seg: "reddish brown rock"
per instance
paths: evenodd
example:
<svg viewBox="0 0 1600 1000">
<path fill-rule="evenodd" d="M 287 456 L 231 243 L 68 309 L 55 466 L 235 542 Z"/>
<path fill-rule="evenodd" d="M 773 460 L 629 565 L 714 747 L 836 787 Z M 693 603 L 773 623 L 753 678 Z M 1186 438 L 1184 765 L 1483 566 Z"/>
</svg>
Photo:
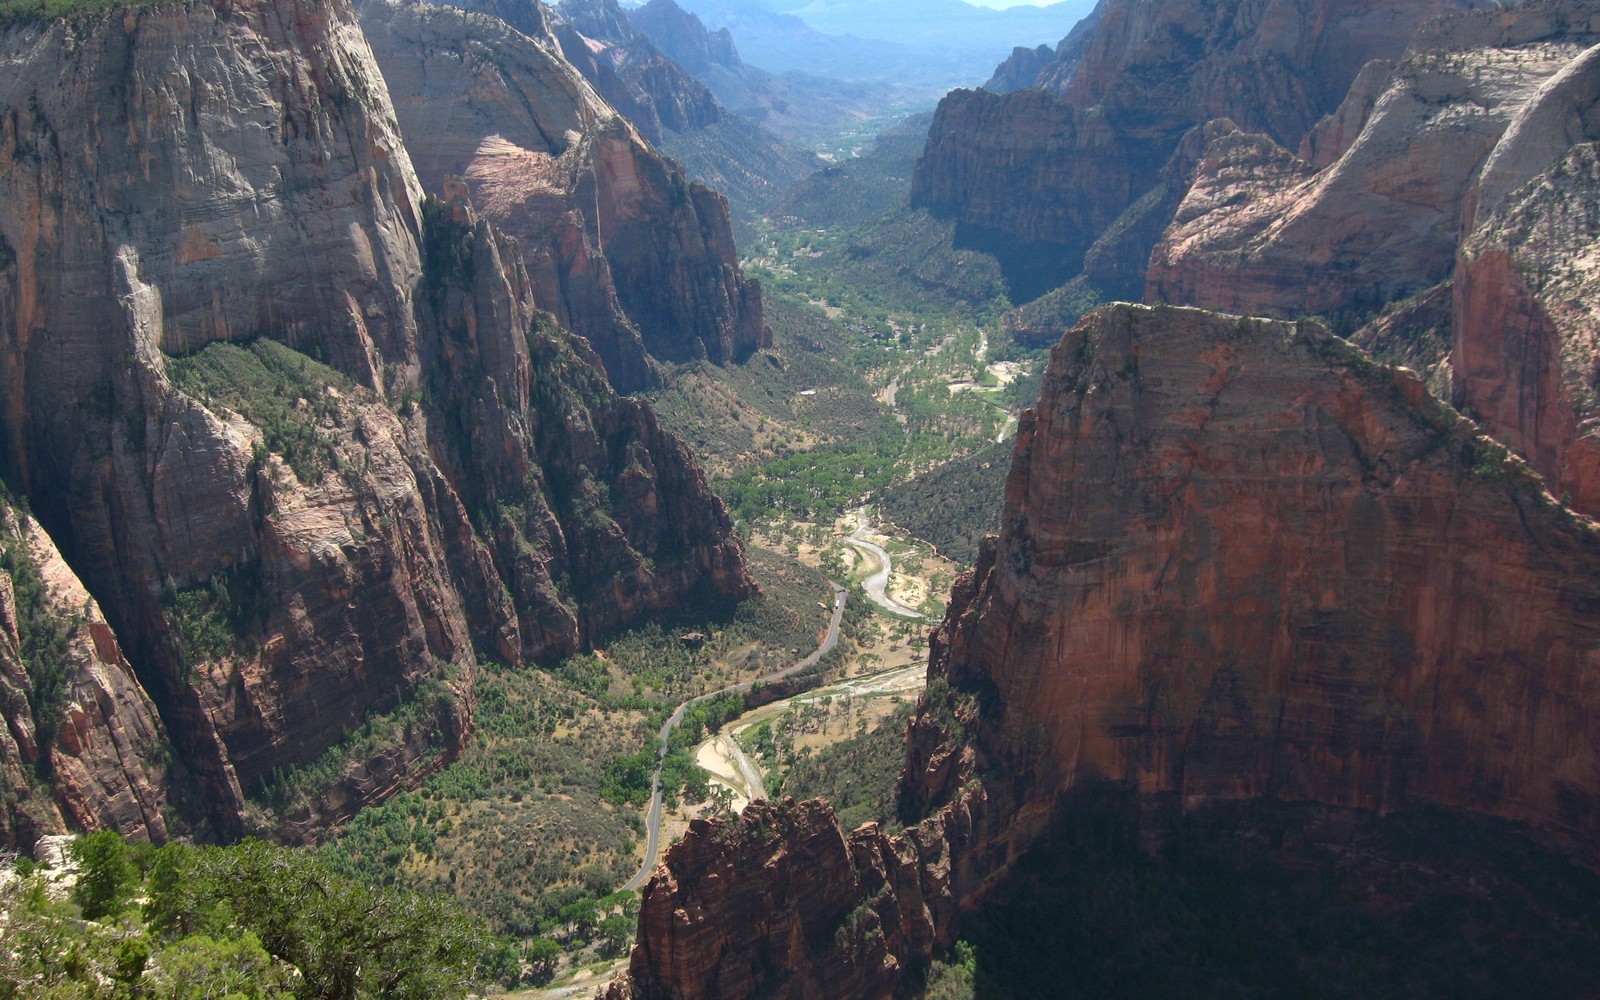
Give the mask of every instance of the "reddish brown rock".
<svg viewBox="0 0 1600 1000">
<path fill-rule="evenodd" d="M 465 177 L 474 202 L 491 222 L 517 238 L 540 306 L 593 343 L 614 386 L 625 391 L 657 383 L 652 357 L 675 361 L 705 358 L 720 363 L 742 358 L 768 342 L 758 283 L 744 279 L 737 262 L 726 202 L 656 153 L 563 58 L 548 25 L 518 19 L 518 31 L 497 19 L 447 8 L 369 0 L 361 13 L 425 189 L 438 193 L 450 176 Z"/>
<path fill-rule="evenodd" d="M 618 996 L 801 995 L 781 969 L 823 969 L 841 995 L 890 995 L 1029 847 L 1070 790 L 1110 787 L 1193 806 L 1216 800 L 1306 800 L 1381 812 L 1436 805 L 1518 820 L 1593 860 L 1600 845 L 1600 715 L 1589 676 L 1600 649 L 1600 527 L 1560 506 L 1527 467 L 1430 394 L 1413 374 L 1379 366 L 1325 329 L 1165 307 L 1112 306 L 1088 317 L 1055 348 L 1037 406 L 1021 421 L 1000 537 L 987 545 L 974 573 L 959 581 L 930 649 L 930 685 L 909 732 L 901 808 L 919 822 L 895 839 L 867 827 L 847 837 L 854 864 L 839 862 L 836 826 L 814 805 L 764 807 L 735 826 L 699 827 L 669 855 L 645 894 L 640 941 Z M 827 889 L 786 895 L 802 862 Z M 763 979 L 739 956 L 772 956 Z"/>
<path fill-rule="evenodd" d="M 1600 627 L 1586 611 L 1600 584 L 1590 565 L 1599 537 L 1593 524 L 1564 511 L 1522 465 L 1426 393 L 1415 376 L 1376 366 L 1320 329 L 1232 319 L 1187 310 L 1129 308 L 1097 312 L 1055 349 L 1038 408 L 1022 423 L 996 558 L 969 603 L 953 608 L 934 645 L 933 664 L 957 688 L 981 685 L 987 691 L 978 742 L 992 764 L 1032 776 L 1041 791 L 1069 787 L 1091 776 L 1185 799 L 1269 796 L 1385 810 L 1429 802 L 1505 816 L 1558 832 L 1589 850 L 1600 844 L 1594 715 L 1583 679 Z"/>
<path fill-rule="evenodd" d="M 533 284 L 506 242 L 464 206 L 424 205 L 380 71 L 343 0 L 265 0 L 217 5 L 197 0 L 12 30 L 0 83 L 0 380 L 7 388 L 0 424 L 0 473 L 29 499 L 113 627 L 195 787 L 195 833 L 226 838 L 243 832 L 244 796 L 279 771 L 313 760 L 365 721 L 415 699 L 414 722 L 376 761 L 351 760 L 333 789 L 305 804 L 291 833 L 334 821 L 448 761 L 467 737 L 476 664 L 484 655 L 508 663 L 573 651 L 592 633 L 698 592 L 738 598 L 753 587 L 723 511 L 681 443 L 661 431 L 644 405 L 616 398 L 588 347 L 535 314 Z M 290 395 L 313 443 L 294 456 L 260 396 Z M 83 713 L 79 744 L 103 747 L 114 720 L 103 706 Z M 200 376 L 207 364 L 232 366 L 242 401 Z M 74 823 L 104 823 L 121 808 L 103 794 Z"/>
<path fill-rule="evenodd" d="M 1194 172 L 1191 187 L 1150 258 L 1144 300 L 1286 317 L 1311 313 L 1363 313 L 1449 278 L 1462 234 L 1464 204 L 1486 159 L 1543 85 L 1598 39 L 1597 22 L 1585 3 L 1545 3 L 1516 9 L 1460 15 L 1428 26 L 1397 65 L 1369 63 L 1338 110 L 1306 136 L 1297 158 L 1266 135 L 1233 130 L 1215 134 Z"/>
<path fill-rule="evenodd" d="M 1360 70 L 1369 60 L 1399 57 L 1411 35 L 1430 18 L 1472 5 L 1471 0 L 1361 0 L 1284 0 L 1263 4 L 1224 0 L 1112 0 L 1100 6 L 1093 28 L 1062 48 L 1061 77 L 1045 72 L 1042 82 L 1053 100 L 1032 89 L 997 95 L 956 91 L 942 102 L 914 179 L 912 203 L 971 228 L 964 242 L 1020 261 L 1007 267 L 1014 301 L 1032 298 L 1080 272 L 1083 255 L 1122 214 L 1152 195 L 1160 172 L 1189 130 L 1221 117 L 1292 147 L 1343 99 Z M 1134 262 L 1111 277 L 1114 287 L 1142 276 L 1150 242 L 1116 255 Z M 1151 241 L 1164 223 L 1143 229 Z"/>
<path fill-rule="evenodd" d="M 0 551 L 11 572 L 0 569 L 0 700 L 8 727 L 0 732 L 0 843 L 30 848 L 41 835 L 73 829 L 92 831 L 110 827 L 135 840 L 164 841 L 169 833 L 165 815 L 171 790 L 168 769 L 172 750 L 154 706 L 138 683 L 101 611 L 36 522 L 0 501 Z"/>
<path fill-rule="evenodd" d="M 1600 273 L 1600 221 L 1594 211 L 1600 184 L 1600 47 L 1574 60 L 1532 99 L 1488 159 L 1463 215 L 1472 230 L 1458 257 L 1453 315 L 1455 400 L 1496 436 L 1525 456 L 1559 494 L 1590 515 L 1600 514 L 1600 406 L 1596 386 L 1600 361 L 1595 300 Z"/>
</svg>

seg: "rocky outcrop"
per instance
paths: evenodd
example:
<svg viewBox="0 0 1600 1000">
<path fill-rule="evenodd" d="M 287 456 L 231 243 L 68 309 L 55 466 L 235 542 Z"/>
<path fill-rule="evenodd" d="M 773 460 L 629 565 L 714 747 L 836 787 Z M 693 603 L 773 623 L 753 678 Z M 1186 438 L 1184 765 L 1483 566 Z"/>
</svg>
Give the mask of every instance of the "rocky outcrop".
<svg viewBox="0 0 1600 1000">
<path fill-rule="evenodd" d="M 1457 258 L 1453 307 L 1455 401 L 1538 468 L 1557 493 L 1591 516 L 1600 515 L 1600 404 L 1596 392 L 1600 347 L 1596 340 L 1596 294 L 1600 277 L 1600 221 L 1593 208 L 1600 197 L 1600 48 L 1592 48 L 1551 78 L 1510 127 L 1485 164 L 1463 214 L 1470 232 Z"/>
<path fill-rule="evenodd" d="M 0 843 L 31 846 L 44 834 L 111 828 L 132 839 L 163 841 L 169 834 L 165 816 L 171 793 L 169 774 L 171 748 L 156 710 L 134 676 L 105 617 L 38 524 L 0 499 L 0 698 L 7 725 L 0 738 Z"/>
<path fill-rule="evenodd" d="M 680 361 L 706 357 L 718 363 L 740 359 L 767 342 L 758 284 L 745 280 L 738 267 L 726 204 L 718 195 L 688 180 L 677 166 L 661 157 L 561 58 L 553 36 L 534 38 L 495 19 L 456 10 L 374 0 L 361 6 L 361 14 L 425 188 L 439 191 L 448 177 L 464 176 L 474 201 L 492 222 L 517 237 L 540 304 L 594 344 L 614 385 L 626 391 L 658 383 L 653 358 Z"/>
<path fill-rule="evenodd" d="M 680 7 L 672 0 L 652 0 L 627 15 L 632 28 L 647 35 L 659 50 L 689 73 L 696 76 L 714 67 L 741 68 L 743 64 L 738 55 L 732 35 L 727 28 L 709 31 L 698 17 Z"/>
<path fill-rule="evenodd" d="M 684 450 L 637 404 L 617 399 L 583 347 L 533 315 L 533 285 L 505 244 L 464 207 L 424 203 L 379 67 L 343 0 L 268 0 L 220 5 L 201 1 L 93 14 L 12 31 L 0 84 L 0 238 L 0 377 L 8 388 L 0 423 L 0 471 L 31 505 L 110 623 L 192 781 L 194 833 L 225 838 L 243 832 L 244 797 L 278 772 L 315 758 L 369 718 L 405 705 L 412 725 L 382 761 L 353 761 L 329 798 L 303 804 L 306 826 L 334 820 L 451 759 L 466 737 L 478 658 L 515 662 L 572 651 L 599 629 L 696 592 L 738 597 L 752 587 L 720 506 Z"/>
<path fill-rule="evenodd" d="M 1422 32 L 1399 64 L 1369 63 L 1338 110 L 1304 138 L 1297 157 L 1265 135 L 1235 129 L 1215 135 L 1193 174 L 1194 182 L 1150 259 L 1145 299 L 1280 316 L 1340 312 L 1359 314 L 1449 278 L 1461 238 L 1463 205 L 1487 157 L 1540 88 L 1595 41 L 1592 4 L 1562 2 L 1452 17 Z"/>
<path fill-rule="evenodd" d="M 983 89 L 993 93 L 1001 94 L 1036 86 L 1041 73 L 1055 61 L 1055 50 L 1045 44 L 1032 49 L 1022 46 L 1014 47 L 1012 54 L 998 66 L 989 80 L 983 85 Z"/>
<path fill-rule="evenodd" d="M 1432 805 L 1514 819 L 1593 861 L 1600 846 L 1600 736 L 1588 665 L 1600 649 L 1600 626 L 1590 612 L 1600 598 L 1600 527 L 1560 506 L 1526 466 L 1430 394 L 1412 373 L 1379 366 L 1322 328 L 1163 307 L 1114 306 L 1090 315 L 1054 349 L 1038 403 L 1020 426 L 1000 534 L 958 586 L 930 648 L 930 685 L 908 734 L 901 809 L 916 824 L 894 839 L 867 827 L 845 838 L 852 864 L 840 863 L 837 828 L 816 805 L 770 806 L 735 826 L 700 827 L 668 855 L 646 892 L 632 968 L 617 995 L 802 995 L 781 969 L 819 967 L 851 972 L 829 989 L 888 996 L 1034 841 L 1068 793 L 1107 787 L 1192 808 L 1207 801 L 1301 799 L 1383 813 Z M 792 880 L 804 865 L 828 891 Z M 790 915 L 803 903 L 822 923 Z"/>
<path fill-rule="evenodd" d="M 1151 259 L 1145 298 L 1281 316 L 1318 311 L 1357 321 L 1411 293 L 1420 293 L 1425 315 L 1404 301 L 1362 335 L 1370 346 L 1433 373 L 1436 389 L 1454 379 L 1454 400 L 1531 462 L 1558 492 L 1589 513 L 1600 511 L 1600 455 L 1591 439 L 1595 357 L 1590 310 L 1595 232 L 1584 207 L 1595 198 L 1589 162 L 1596 139 L 1600 14 L 1592 3 L 1556 0 L 1444 19 L 1422 32 L 1399 64 L 1369 63 L 1339 110 L 1306 136 L 1295 156 L 1267 137 L 1213 123 L 1194 181 Z M 1437 308 L 1442 285 L 1454 301 L 1442 317 Z"/>
<path fill-rule="evenodd" d="M 1097 312 L 1055 349 L 1038 407 L 1021 428 L 995 564 L 937 634 L 933 662 L 954 687 L 985 691 L 978 742 L 991 761 L 1053 789 L 1094 776 L 1186 799 L 1266 796 L 1386 810 L 1428 802 L 1509 817 L 1557 832 L 1591 851 L 1600 841 L 1594 786 L 1596 743 L 1581 679 L 1600 630 L 1583 609 L 1600 580 L 1587 566 L 1600 534 L 1557 504 L 1523 465 L 1427 394 L 1410 373 L 1377 367 L 1325 331 L 1174 309 L 1120 308 Z"/>
<path fill-rule="evenodd" d="M 914 181 L 912 203 L 972 228 L 971 245 L 983 249 L 997 247 L 1024 262 L 1053 257 L 1055 266 L 1043 275 L 1011 274 L 1014 301 L 1032 298 L 1080 272 L 1083 254 L 1123 213 L 1146 195 L 1188 131 L 1220 117 L 1292 147 L 1344 98 L 1361 67 L 1373 59 L 1398 57 L 1415 29 L 1432 17 L 1473 5 L 1472 0 L 1409 0 L 1403 3 L 1284 0 L 1263 4 L 1224 0 L 1110 0 L 1099 7 L 1093 28 L 1061 51 L 1069 53 L 1071 70 L 1047 87 L 1054 101 L 1031 89 L 998 96 L 956 91 L 942 102 Z M 1136 280 L 1136 275 L 1115 275 L 1115 281 Z"/>
<path fill-rule="evenodd" d="M 694 16 L 680 10 L 674 15 L 662 8 L 625 14 L 614 0 L 565 0 L 552 30 L 566 59 L 649 141 L 679 161 L 693 178 L 745 206 L 759 205 L 816 168 L 820 161 L 811 153 L 778 136 L 747 115 L 729 110 L 714 94 L 712 87 L 663 51 L 648 34 L 631 23 L 631 16 L 644 15 L 647 24 L 684 31 L 674 48 L 704 67 L 709 79 L 740 81 L 748 74 L 725 32 L 714 38 Z"/>
</svg>

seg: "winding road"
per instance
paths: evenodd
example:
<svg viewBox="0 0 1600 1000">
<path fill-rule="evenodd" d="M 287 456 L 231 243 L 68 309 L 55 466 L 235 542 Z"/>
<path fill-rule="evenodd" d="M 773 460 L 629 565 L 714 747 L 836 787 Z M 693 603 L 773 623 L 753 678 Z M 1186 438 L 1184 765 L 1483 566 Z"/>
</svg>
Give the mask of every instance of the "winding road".
<svg viewBox="0 0 1600 1000">
<path fill-rule="evenodd" d="M 863 580 L 863 588 L 869 599 L 892 614 L 922 621 L 926 616 L 916 610 L 903 605 L 889 597 L 886 591 L 892 568 L 891 557 L 883 548 L 860 537 L 868 528 L 868 523 L 864 521 L 852 534 L 844 538 L 845 543 L 871 555 L 879 561 L 881 567 Z"/>
<path fill-rule="evenodd" d="M 646 817 L 647 836 L 646 853 L 638 872 L 622 886 L 621 890 L 637 890 L 653 873 L 659 852 L 662 808 L 661 774 L 671 732 L 681 723 L 686 712 L 690 707 L 724 694 L 744 694 L 756 685 L 781 680 L 814 666 L 837 645 L 847 591 L 830 581 L 834 591 L 834 605 L 829 625 L 823 640 L 815 651 L 784 669 L 692 698 L 680 704 L 663 725 L 659 734 L 658 762 L 652 780 L 652 793 Z"/>
</svg>

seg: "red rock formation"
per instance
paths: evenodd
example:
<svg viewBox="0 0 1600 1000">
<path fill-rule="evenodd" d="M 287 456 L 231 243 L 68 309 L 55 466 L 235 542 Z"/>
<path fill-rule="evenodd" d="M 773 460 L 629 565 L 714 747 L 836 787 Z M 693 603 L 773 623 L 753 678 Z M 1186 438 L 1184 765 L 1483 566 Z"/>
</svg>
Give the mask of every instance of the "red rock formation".
<svg viewBox="0 0 1600 1000">
<path fill-rule="evenodd" d="M 1124 211 L 1141 202 L 1188 130 L 1221 117 L 1292 146 L 1343 99 L 1361 67 L 1373 59 L 1399 57 L 1412 33 L 1430 18 L 1471 5 L 1472 0 L 1277 0 L 1265 4 L 1226 0 L 1111 0 L 1101 5 L 1093 28 L 1063 48 L 1063 78 L 1045 80 L 1053 102 L 1028 89 L 1000 96 L 955 92 L 942 102 L 914 180 L 911 203 L 974 228 L 973 245 L 1027 257 L 1042 255 L 1060 258 L 1043 286 L 1011 276 L 1014 299 L 1033 296 L 1078 273 L 1082 255 Z M 1132 257 L 1134 274 L 1116 274 L 1114 285 L 1142 273 L 1149 244 Z"/>
<path fill-rule="evenodd" d="M 701 591 L 737 598 L 753 587 L 723 511 L 680 442 L 661 432 L 645 407 L 614 396 L 589 349 L 533 314 L 533 285 L 503 240 L 467 214 L 424 204 L 377 66 L 344 0 L 266 0 L 218 5 L 197 2 L 92 14 L 8 34 L 13 55 L 0 77 L 0 335 L 0 472 L 25 495 L 107 616 L 200 793 L 199 834 L 242 833 L 243 794 L 279 770 L 312 760 L 370 717 L 417 698 L 415 727 L 378 761 L 351 761 L 343 780 L 303 816 L 301 829 L 340 817 L 449 760 L 466 738 L 478 656 L 513 662 L 575 650 L 589 633 Z M 112 794 L 88 795 L 78 823 L 108 822 L 121 808 Z M 298 418 L 315 445 L 295 459 L 282 434 Z M 270 396 L 299 396 L 293 415 L 273 415 Z M 259 340 L 254 349 L 225 348 L 212 342 Z M 230 373 L 207 381 L 208 364 Z"/>
<path fill-rule="evenodd" d="M 161 841 L 168 837 L 165 812 L 170 794 L 168 767 L 171 749 L 157 712 L 138 682 L 99 609 L 37 523 L 0 501 L 0 633 L 0 700 L 7 724 L 0 742 L 0 843 L 31 847 L 42 834 L 63 832 L 69 827 L 82 830 L 115 829 L 131 839 Z"/>
<path fill-rule="evenodd" d="M 1453 314 L 1455 399 L 1495 435 L 1527 458 L 1559 494 L 1590 515 L 1600 514 L 1600 442 L 1596 374 L 1600 367 L 1595 296 L 1600 268 L 1600 221 L 1593 208 L 1600 195 L 1600 49 L 1590 49 L 1551 79 L 1511 126 L 1486 163 L 1464 211 L 1464 225 L 1471 228 L 1457 263 Z"/>
<path fill-rule="evenodd" d="M 1591 4 L 1561 2 L 1523 6 L 1514 13 L 1487 11 L 1445 19 L 1422 32 L 1399 64 L 1369 63 L 1338 110 L 1305 137 L 1297 158 L 1265 135 L 1236 131 L 1216 133 L 1193 175 L 1193 184 L 1150 258 L 1144 300 L 1279 316 L 1369 310 L 1449 278 L 1461 239 L 1463 206 L 1485 160 L 1543 85 L 1598 39 Z"/>
<path fill-rule="evenodd" d="M 565 61 L 549 31 L 533 37 L 493 19 L 457 10 L 370 0 L 360 10 L 425 189 L 438 192 L 452 175 L 466 178 L 473 199 L 490 221 L 517 238 L 539 305 L 594 344 L 615 387 L 626 391 L 657 383 L 652 357 L 679 361 L 705 357 L 719 363 L 742 358 L 771 340 L 762 320 L 759 285 L 744 278 L 738 267 L 726 201 L 686 178 L 680 168 L 658 155 Z M 521 18 L 518 25 L 530 31 L 539 26 Z"/>
<path fill-rule="evenodd" d="M 867 828 L 849 836 L 853 865 L 837 861 L 836 828 L 817 806 L 771 807 L 731 827 L 699 828 L 672 851 L 647 890 L 633 966 L 615 996 L 802 995 L 781 968 L 826 968 L 850 977 L 826 984 L 843 995 L 888 995 L 1025 848 L 1039 837 L 1066 791 L 1107 785 L 1184 804 L 1265 797 L 1388 811 L 1433 804 L 1519 820 L 1594 858 L 1600 845 L 1600 713 L 1589 677 L 1600 648 L 1600 526 L 1561 507 L 1523 464 L 1429 394 L 1411 373 L 1379 366 L 1323 329 L 1177 309 L 1114 306 L 1091 315 L 1053 351 L 1038 405 L 1022 419 L 1000 535 L 958 585 L 930 650 L 930 686 L 909 733 L 901 807 L 922 821 L 894 839 Z M 793 871 L 809 864 L 828 890 L 793 893 Z M 822 923 L 795 913 L 803 899 Z"/>
</svg>

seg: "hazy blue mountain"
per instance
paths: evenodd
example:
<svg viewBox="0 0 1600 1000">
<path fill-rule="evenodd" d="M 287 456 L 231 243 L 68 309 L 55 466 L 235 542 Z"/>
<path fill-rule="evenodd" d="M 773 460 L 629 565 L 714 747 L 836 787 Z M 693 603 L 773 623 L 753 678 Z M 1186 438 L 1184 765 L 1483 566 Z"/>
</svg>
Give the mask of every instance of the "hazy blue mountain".
<svg viewBox="0 0 1600 1000">
<path fill-rule="evenodd" d="M 954 0 L 810 0 L 681 0 L 681 6 L 698 15 L 712 31 L 728 28 L 745 63 L 778 73 L 799 72 L 848 80 L 885 81 L 939 95 L 955 86 L 979 86 L 1017 45 L 1057 44 L 1093 5 L 1091 0 L 1066 0 L 1047 8 L 1016 8 L 1006 11 L 987 10 Z"/>
</svg>

